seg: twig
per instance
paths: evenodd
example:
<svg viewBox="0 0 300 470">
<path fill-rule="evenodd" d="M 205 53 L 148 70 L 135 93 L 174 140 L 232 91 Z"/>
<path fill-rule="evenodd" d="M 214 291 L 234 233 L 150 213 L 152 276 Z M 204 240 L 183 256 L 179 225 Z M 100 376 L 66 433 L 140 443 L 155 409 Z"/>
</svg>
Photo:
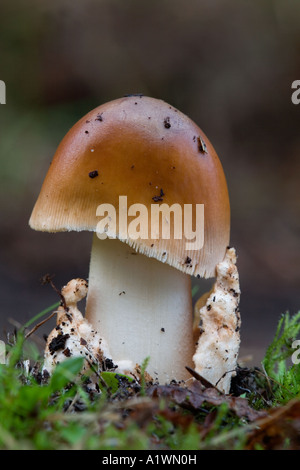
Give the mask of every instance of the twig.
<svg viewBox="0 0 300 470">
<path fill-rule="evenodd" d="M 57 311 L 53 311 L 47 318 L 43 320 L 32 328 L 25 336 L 25 340 L 26 339 L 33 333 L 41 326 L 49 320 L 56 314 L 57 314 Z"/>
<path fill-rule="evenodd" d="M 236 371 L 236 369 L 234 369 L 224 372 L 224 374 L 220 377 L 216 383 L 216 387 L 222 379 L 229 373 L 237 372 Z"/>
<path fill-rule="evenodd" d="M 206 379 L 193 369 L 188 366 L 186 366 L 187 371 L 197 380 L 206 388 L 212 388 L 216 389 L 219 393 L 223 394 L 218 388 Z"/>
<path fill-rule="evenodd" d="M 61 300 L 63 308 L 67 311 L 68 309 L 65 299 L 61 292 L 54 284 L 52 280 L 54 276 L 50 276 L 48 273 L 41 278 L 41 281 L 42 285 L 49 284 L 50 284 L 53 289 L 59 296 Z"/>
</svg>

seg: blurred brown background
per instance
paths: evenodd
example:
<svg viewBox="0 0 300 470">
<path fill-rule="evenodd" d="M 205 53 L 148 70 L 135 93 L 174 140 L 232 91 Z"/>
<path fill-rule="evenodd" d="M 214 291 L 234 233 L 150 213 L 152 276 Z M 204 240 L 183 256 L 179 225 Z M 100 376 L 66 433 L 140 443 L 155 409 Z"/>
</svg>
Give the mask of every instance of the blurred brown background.
<svg viewBox="0 0 300 470">
<path fill-rule="evenodd" d="M 293 313 L 300 309 L 300 243 L 300 193 L 299 188 L 300 166 L 300 107 L 291 103 L 291 83 L 300 77 L 300 3 L 294 0 L 160 0 L 88 0 L 80 2 L 65 0 L 42 2 L 35 0 L 14 1 L 2 0 L 0 8 L 0 79 L 5 81 L 7 89 L 7 105 L 0 105 L 0 202 L 1 214 L 0 237 L 0 338 L 5 339 L 5 332 L 13 330 L 14 324 L 23 323 L 58 299 L 49 286 L 41 286 L 39 279 L 46 273 L 55 274 L 54 281 L 59 288 L 75 276 L 86 277 L 88 273 L 91 234 L 83 233 L 50 234 L 34 232 L 28 226 L 29 217 L 55 149 L 69 128 L 83 115 L 100 104 L 128 93 L 140 93 L 163 99 L 190 116 L 206 133 L 219 154 L 227 177 L 232 207 L 232 230 L 231 243 L 237 250 L 242 292 L 242 355 L 250 353 L 258 363 L 274 332 L 280 314 L 289 311 Z M 203 281 L 198 294 L 210 286 L 210 281 Z M 51 331 L 48 325 L 40 331 Z"/>
</svg>

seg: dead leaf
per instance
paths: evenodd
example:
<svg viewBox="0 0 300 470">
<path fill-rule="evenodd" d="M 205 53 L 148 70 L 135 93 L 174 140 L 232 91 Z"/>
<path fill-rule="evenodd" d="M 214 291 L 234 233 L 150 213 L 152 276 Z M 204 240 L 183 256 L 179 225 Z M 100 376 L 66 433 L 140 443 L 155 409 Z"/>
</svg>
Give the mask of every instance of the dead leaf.
<svg viewBox="0 0 300 470">
<path fill-rule="evenodd" d="M 256 421 L 255 428 L 250 435 L 247 442 L 246 449 L 253 450 L 260 448 L 268 450 L 281 450 L 285 449 L 292 450 L 300 450 L 300 400 L 292 400 L 286 405 L 270 410 L 266 417 L 263 418 Z"/>
<path fill-rule="evenodd" d="M 167 397 L 176 404 L 188 409 L 196 411 L 200 410 L 204 403 L 216 406 L 226 403 L 231 411 L 233 411 L 239 418 L 244 417 L 250 422 L 254 421 L 262 417 L 266 416 L 267 412 L 254 410 L 249 404 L 247 398 L 235 397 L 228 395 L 221 394 L 216 388 L 205 388 L 199 381 L 195 381 L 187 388 L 181 387 L 177 385 L 163 385 L 165 386 L 155 385 L 148 390 L 149 395 L 153 397 Z"/>
</svg>

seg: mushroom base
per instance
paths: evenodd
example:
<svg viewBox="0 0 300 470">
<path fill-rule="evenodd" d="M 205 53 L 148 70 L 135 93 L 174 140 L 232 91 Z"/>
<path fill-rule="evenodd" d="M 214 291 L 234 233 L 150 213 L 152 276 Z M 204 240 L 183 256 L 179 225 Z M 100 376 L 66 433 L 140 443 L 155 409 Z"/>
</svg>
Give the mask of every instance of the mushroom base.
<svg viewBox="0 0 300 470">
<path fill-rule="evenodd" d="M 229 393 L 230 387 L 231 379 L 236 373 L 237 364 L 240 342 L 240 330 L 241 322 L 239 310 L 240 292 L 239 277 L 236 265 L 236 254 L 234 248 L 228 248 L 224 260 L 218 264 L 216 268 L 217 276 L 215 283 L 211 291 L 197 301 L 195 308 L 195 339 L 198 335 L 198 345 L 193 358 L 195 365 L 195 370 L 203 377 L 214 385 L 224 393 Z"/>
<path fill-rule="evenodd" d="M 113 361 L 116 365 L 127 363 L 134 369 L 137 364 L 141 365 L 149 356 L 147 372 L 160 383 L 167 383 L 171 380 L 186 380 L 191 377 L 185 366 L 193 367 L 192 357 L 195 352 L 195 345 L 193 341 L 193 318 L 190 276 L 156 260 L 137 253 L 125 243 L 111 239 L 101 240 L 94 234 L 90 266 L 86 318 L 91 323 L 108 345 Z"/>
</svg>

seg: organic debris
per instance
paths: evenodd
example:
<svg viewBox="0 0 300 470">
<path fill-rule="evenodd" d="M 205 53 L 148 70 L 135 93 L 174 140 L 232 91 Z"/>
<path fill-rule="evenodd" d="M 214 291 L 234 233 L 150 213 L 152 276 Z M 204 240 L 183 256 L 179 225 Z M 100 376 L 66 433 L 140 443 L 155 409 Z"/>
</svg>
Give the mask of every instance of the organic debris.
<svg viewBox="0 0 300 470">
<path fill-rule="evenodd" d="M 112 362 L 107 360 L 98 368 L 83 369 L 85 358 L 65 355 L 63 362 L 57 363 L 50 374 L 46 375 L 42 358 L 33 360 L 28 353 L 28 346 L 34 335 L 28 339 L 24 328 L 8 336 L 6 364 L 0 365 L 0 449 L 55 449 L 172 450 L 254 450 L 258 449 L 275 450 L 300 450 L 300 373 L 298 364 L 289 365 L 283 361 L 289 358 L 290 344 L 286 339 L 295 337 L 300 328 L 299 313 L 292 317 L 282 316 L 274 340 L 268 349 L 261 368 L 237 367 L 235 376 L 232 380 L 230 393 L 225 394 L 194 370 L 187 368 L 192 378 L 185 383 L 173 382 L 163 385 L 155 383 L 147 373 L 148 360 L 135 369 L 135 376 L 119 373 Z M 65 343 L 61 346 L 65 349 L 68 338 L 59 338 Z M 271 351 L 276 352 L 277 362 L 273 360 Z M 71 303 L 67 294 L 66 304 Z M 56 349 L 56 342 L 51 345 Z"/>
</svg>

